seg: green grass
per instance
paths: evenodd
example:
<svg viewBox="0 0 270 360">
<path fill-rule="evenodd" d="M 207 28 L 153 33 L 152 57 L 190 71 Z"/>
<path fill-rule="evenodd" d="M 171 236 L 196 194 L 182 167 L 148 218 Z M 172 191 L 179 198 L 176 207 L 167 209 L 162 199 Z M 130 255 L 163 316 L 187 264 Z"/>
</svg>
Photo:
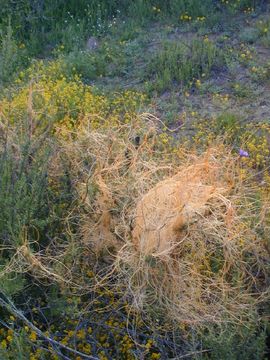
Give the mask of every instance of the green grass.
<svg viewBox="0 0 270 360">
<path fill-rule="evenodd" d="M 188 1 L 184 0 L 169 0 L 165 2 L 160 0 L 94 0 L 90 2 L 86 0 L 74 1 L 49 0 L 33 2 L 29 0 L 22 0 L 15 2 L 8 0 L 1 0 L 0 5 L 0 29 L 7 27 L 10 18 L 12 28 L 16 30 L 16 39 L 21 42 L 27 43 L 27 47 L 32 56 L 44 52 L 44 48 L 49 42 L 52 47 L 62 42 L 70 42 L 74 44 L 74 40 L 79 43 L 92 35 L 101 35 L 108 31 L 113 25 L 116 19 L 124 19 L 128 16 L 141 25 L 153 20 L 169 19 L 179 23 L 181 15 L 186 14 L 194 20 L 198 17 L 206 17 L 206 21 L 213 26 L 220 21 L 220 16 L 215 16 L 223 12 L 235 11 L 259 4 L 260 1 L 249 0 L 231 1 L 228 5 L 222 4 L 219 0 L 215 3 L 211 0 L 192 0 Z"/>
<path fill-rule="evenodd" d="M 217 71 L 226 65 L 225 56 L 224 51 L 220 49 L 212 42 L 206 38 L 204 39 L 194 39 L 189 43 L 169 42 L 165 43 L 162 49 L 152 56 L 146 71 L 146 77 L 150 82 L 150 90 L 156 90 L 160 93 L 178 86 L 183 87 L 200 86 L 200 79 L 209 77 L 212 71 Z"/>
</svg>

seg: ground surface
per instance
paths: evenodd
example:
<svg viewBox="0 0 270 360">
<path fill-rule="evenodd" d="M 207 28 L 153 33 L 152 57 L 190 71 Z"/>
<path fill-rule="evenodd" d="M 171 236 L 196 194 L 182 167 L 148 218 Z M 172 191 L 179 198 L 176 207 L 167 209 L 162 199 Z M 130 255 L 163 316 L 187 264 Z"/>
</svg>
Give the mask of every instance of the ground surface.
<svg viewBox="0 0 270 360">
<path fill-rule="evenodd" d="M 150 110 L 168 124 L 172 125 L 178 125 L 178 121 L 184 117 L 187 122 L 194 120 L 194 113 L 206 118 L 215 117 L 222 113 L 227 112 L 234 114 L 242 121 L 253 121 L 258 122 L 268 120 L 270 116 L 270 104 L 269 93 L 270 87 L 268 79 L 270 63 L 270 43 L 267 36 L 248 35 L 262 23 L 269 24 L 269 13 L 256 15 L 255 14 L 240 16 L 232 21 L 223 25 L 224 29 L 213 30 L 205 29 L 191 29 L 192 25 L 181 24 L 177 25 L 152 24 L 144 29 L 140 29 L 137 34 L 129 35 L 133 38 L 122 41 L 121 30 L 116 35 L 101 40 L 101 46 L 105 42 L 109 52 L 112 48 L 113 55 L 112 74 L 95 80 L 92 84 L 103 90 L 108 91 L 115 89 L 134 89 L 144 92 L 145 88 L 144 70 L 149 62 L 161 49 L 165 42 L 190 43 L 194 38 L 198 38 L 202 41 L 207 38 L 217 43 L 220 48 L 229 50 L 233 56 L 228 61 L 227 66 L 212 71 L 208 79 L 201 79 L 200 87 L 192 86 L 187 90 L 179 83 L 175 82 L 172 89 L 164 91 L 157 95 L 154 90 L 150 95 L 151 101 Z M 261 31 L 266 31 L 268 25 L 262 25 L 266 27 Z M 266 71 L 265 76 L 259 72 Z"/>
</svg>

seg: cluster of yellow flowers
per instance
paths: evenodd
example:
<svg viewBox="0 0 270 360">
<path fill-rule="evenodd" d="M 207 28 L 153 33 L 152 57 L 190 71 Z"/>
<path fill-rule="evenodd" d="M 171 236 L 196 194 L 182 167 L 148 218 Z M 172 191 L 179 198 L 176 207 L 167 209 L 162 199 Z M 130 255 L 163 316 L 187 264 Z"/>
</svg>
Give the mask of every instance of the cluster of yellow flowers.
<svg viewBox="0 0 270 360">
<path fill-rule="evenodd" d="M 193 20 L 197 21 L 198 22 L 203 22 L 207 19 L 206 18 L 205 16 L 198 16 L 193 18 L 192 16 L 187 13 L 183 13 L 185 14 L 180 15 L 180 20 L 182 21 L 189 22 Z"/>
<path fill-rule="evenodd" d="M 264 122 L 256 124 L 253 123 L 247 124 L 242 129 L 238 121 L 233 124 L 229 123 L 226 127 L 226 137 L 227 141 L 238 139 L 238 147 L 244 149 L 248 156 L 241 157 L 241 160 L 246 168 L 246 170 L 251 169 L 260 169 L 262 178 L 268 186 L 263 189 L 268 189 L 270 195 L 270 178 L 268 168 L 270 164 L 270 127 L 268 123 Z M 208 146 L 215 143 L 217 135 L 220 131 L 220 126 L 219 119 L 212 118 L 212 119 L 203 120 L 197 119 L 197 131 L 192 140 L 198 147 Z M 243 171 L 244 175 L 248 176 L 248 171 Z"/>
<path fill-rule="evenodd" d="M 244 44 L 242 42 L 240 45 L 240 49 L 239 60 L 244 63 L 253 59 L 252 49 L 251 49 Z"/>
<path fill-rule="evenodd" d="M 260 36 L 268 36 L 270 31 L 270 19 L 264 19 L 266 20 L 261 20 L 257 21 L 256 26 L 256 27 L 259 31 Z"/>
<path fill-rule="evenodd" d="M 188 15 L 188 13 L 183 13 L 185 14 L 180 15 L 180 20 L 185 21 L 191 21 L 192 20 L 192 16 Z"/>
<path fill-rule="evenodd" d="M 250 14 L 254 12 L 255 9 L 253 7 L 249 7 L 245 9 L 244 10 L 245 15 L 246 14 Z"/>
<path fill-rule="evenodd" d="M 149 330 L 144 326 L 144 322 L 135 309 L 130 306 L 126 301 L 119 299 L 116 293 L 107 287 L 98 288 L 90 310 L 91 316 L 87 322 L 86 317 L 81 327 L 75 313 L 64 321 L 58 321 L 48 326 L 39 320 L 37 311 L 33 312 L 35 318 L 33 322 L 43 333 L 63 345 L 77 350 L 86 355 L 94 355 L 104 360 L 115 358 L 130 360 L 136 360 L 135 354 L 139 346 L 127 331 L 127 318 L 135 326 L 138 332 L 142 331 L 144 335 L 140 344 L 140 349 L 147 359 L 159 360 L 162 355 L 158 352 L 155 341 L 148 332 Z M 49 345 L 50 353 L 44 351 L 39 345 L 39 341 L 37 333 L 27 326 L 21 327 L 16 323 L 16 319 L 12 316 L 8 319 L 11 329 L 0 328 L 0 350 L 8 351 L 12 351 L 12 345 L 19 331 L 27 341 L 27 347 L 25 355 L 31 360 L 39 360 L 44 359 L 44 354 L 48 360 L 60 360 L 61 356 L 55 353 L 53 347 Z M 74 310 L 75 303 L 80 304 L 83 309 L 84 305 L 77 297 L 69 296 L 68 301 L 69 306 Z M 81 356 L 73 357 L 78 360 L 83 359 Z M 45 306 L 45 302 L 41 302 Z"/>
<path fill-rule="evenodd" d="M 13 331 L 14 330 L 10 329 L 1 328 L 0 331 L 0 339 L 3 339 L 0 342 L 0 346 L 2 349 L 6 349 L 7 348 L 9 344 L 11 344 L 13 340 Z"/>
<path fill-rule="evenodd" d="M 230 98 L 229 94 L 225 93 L 227 94 L 214 93 L 213 96 L 213 100 L 218 102 L 223 103 L 223 104 L 228 102 Z"/>
<path fill-rule="evenodd" d="M 243 10 L 244 13 L 248 15 L 253 13 L 255 10 L 253 6 L 251 5 L 254 5 L 254 1 L 253 3 L 244 2 L 240 0 L 220 0 L 220 1 L 222 5 L 234 10 Z"/>
<path fill-rule="evenodd" d="M 269 164 L 270 149 L 269 145 L 270 128 L 269 124 L 265 123 L 261 123 L 256 125 L 250 124 L 246 125 L 246 130 L 242 136 L 244 142 L 247 150 L 251 157 L 245 159 L 247 163 L 250 167 L 264 167 Z M 258 136 L 253 136 L 255 130 L 257 135 Z"/>
<path fill-rule="evenodd" d="M 104 126 L 116 126 L 122 123 L 127 123 L 136 116 L 138 108 L 146 102 L 146 96 L 138 92 L 128 90 L 121 93 L 110 95 L 96 94 L 90 86 L 83 84 L 79 75 L 75 75 L 68 79 L 61 71 L 61 63 L 57 61 L 51 63 L 47 66 L 41 62 L 24 73 L 20 73 L 17 83 L 18 87 L 11 96 L 1 99 L 0 105 L 3 116 L 12 123 L 19 123 L 29 115 L 29 106 L 35 119 L 39 124 L 39 131 L 43 130 L 50 124 L 54 124 L 54 131 L 64 135 L 65 130 L 69 130 L 79 127 L 82 121 L 90 121 L 92 128 L 98 128 Z"/>
<path fill-rule="evenodd" d="M 154 6 L 152 8 L 155 13 L 160 13 L 161 11 L 162 10 L 158 7 Z"/>
<path fill-rule="evenodd" d="M 198 16 L 196 19 L 197 21 L 202 22 L 206 20 L 206 17 L 204 16 Z"/>
<path fill-rule="evenodd" d="M 254 65 L 249 68 L 249 70 L 253 79 L 258 81 L 262 81 L 267 80 L 270 78 L 270 62 L 268 62 L 263 65 Z"/>
</svg>

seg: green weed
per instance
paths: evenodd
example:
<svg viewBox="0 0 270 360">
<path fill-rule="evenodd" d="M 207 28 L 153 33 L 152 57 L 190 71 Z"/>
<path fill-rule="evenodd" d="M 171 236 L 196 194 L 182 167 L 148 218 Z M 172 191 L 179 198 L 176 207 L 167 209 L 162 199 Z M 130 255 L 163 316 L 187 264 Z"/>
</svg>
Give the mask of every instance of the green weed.
<svg viewBox="0 0 270 360">
<path fill-rule="evenodd" d="M 269 17 L 262 20 L 257 21 L 256 25 L 256 29 L 258 33 L 258 37 L 259 37 L 262 44 L 264 46 L 269 48 L 270 46 L 270 19 Z"/>
<path fill-rule="evenodd" d="M 18 45 L 14 38 L 13 31 L 10 22 L 9 22 L 8 26 L 1 31 L 0 32 L 0 84 L 10 81 L 14 73 L 18 71 L 20 68 L 28 63 L 28 60 L 26 56 L 25 45 L 23 44 Z"/>
</svg>

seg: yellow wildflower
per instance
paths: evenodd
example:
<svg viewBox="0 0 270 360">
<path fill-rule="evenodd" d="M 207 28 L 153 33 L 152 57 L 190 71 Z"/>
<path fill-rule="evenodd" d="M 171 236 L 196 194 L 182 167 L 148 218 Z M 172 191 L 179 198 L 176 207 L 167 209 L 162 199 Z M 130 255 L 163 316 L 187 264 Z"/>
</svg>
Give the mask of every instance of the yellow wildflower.
<svg viewBox="0 0 270 360">
<path fill-rule="evenodd" d="M 34 342 L 37 340 L 37 334 L 33 331 L 32 331 L 29 336 L 29 339 Z"/>
</svg>

